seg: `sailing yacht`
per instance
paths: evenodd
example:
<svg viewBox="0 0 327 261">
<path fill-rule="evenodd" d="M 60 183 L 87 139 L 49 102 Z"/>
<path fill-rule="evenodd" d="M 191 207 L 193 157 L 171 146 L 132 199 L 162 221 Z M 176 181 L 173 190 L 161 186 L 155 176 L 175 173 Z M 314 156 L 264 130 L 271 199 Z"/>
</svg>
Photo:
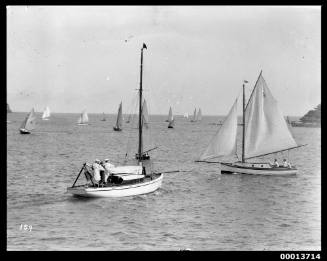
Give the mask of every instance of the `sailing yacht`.
<svg viewBox="0 0 327 261">
<path fill-rule="evenodd" d="M 242 142 L 242 156 L 241 161 L 233 162 L 215 162 L 220 164 L 221 173 L 235 173 L 246 174 L 269 175 L 290 175 L 298 173 L 296 166 L 280 167 L 275 167 L 269 162 L 249 162 L 248 160 L 255 158 L 280 152 L 300 147 L 305 145 L 297 145 L 290 132 L 283 116 L 277 105 L 277 102 L 272 95 L 262 75 L 261 71 L 246 107 L 245 106 L 245 97 L 244 90 L 245 86 L 243 83 L 243 119 Z M 228 115 L 208 146 L 201 156 L 199 161 L 210 162 L 209 159 L 236 155 L 237 117 L 237 99 L 233 105 Z"/>
<path fill-rule="evenodd" d="M 169 128 L 173 128 L 175 124 L 174 119 L 172 112 L 172 110 L 170 106 L 168 121 L 169 122 L 168 127 Z"/>
<path fill-rule="evenodd" d="M 49 107 L 47 106 L 44 111 L 42 116 L 42 120 L 49 120 L 50 114 L 51 114 L 50 111 Z"/>
<path fill-rule="evenodd" d="M 103 116 L 101 120 L 102 121 L 106 121 L 105 114 L 103 112 Z"/>
<path fill-rule="evenodd" d="M 167 119 L 166 118 L 165 122 L 169 122 L 169 120 L 172 114 L 172 110 L 170 106 Z"/>
<path fill-rule="evenodd" d="M 20 133 L 23 134 L 30 134 L 30 131 L 34 129 L 35 129 L 36 125 L 36 117 L 35 112 L 33 107 L 31 111 L 24 120 L 20 128 Z"/>
<path fill-rule="evenodd" d="M 72 186 L 67 188 L 67 192 L 68 192 L 76 196 L 91 197 L 121 197 L 139 195 L 153 192 L 160 188 L 163 180 L 163 173 L 157 173 L 145 168 L 147 167 L 142 164 L 143 160 L 139 157 L 137 165 L 125 166 L 117 166 L 111 169 L 111 178 L 109 179 L 101 185 L 99 185 L 94 181 L 87 163 L 84 163 L 79 173 Z M 144 43 L 141 49 L 140 83 L 139 94 L 139 112 L 138 119 L 140 128 L 138 128 L 138 154 L 143 155 L 143 149 L 142 145 L 143 139 L 142 133 L 143 129 L 142 118 L 142 79 L 143 57 L 143 50 L 147 48 Z M 91 182 L 83 185 L 75 185 L 83 170 L 85 175 Z"/>
<path fill-rule="evenodd" d="M 196 117 L 196 121 L 201 121 L 202 119 L 202 112 L 200 107 L 199 109 Z"/>
<path fill-rule="evenodd" d="M 122 115 L 122 101 L 119 106 L 118 111 L 116 122 L 116 125 L 113 127 L 114 131 L 121 131 L 122 129 L 123 118 Z"/>
<path fill-rule="evenodd" d="M 193 116 L 190 121 L 192 122 L 196 122 L 197 118 L 196 107 L 194 110 Z"/>
<path fill-rule="evenodd" d="M 80 118 L 79 116 L 77 124 L 82 126 L 84 125 L 88 125 L 89 120 L 88 117 L 88 116 L 85 110 L 80 114 Z"/>
<path fill-rule="evenodd" d="M 149 118 L 147 106 L 145 98 L 144 101 L 142 105 L 142 119 L 141 123 L 142 125 L 142 129 L 144 126 L 146 131 L 147 130 L 149 129 Z M 144 150 L 143 148 L 144 142 L 142 142 L 142 150 L 143 152 L 141 158 L 143 160 L 149 160 L 150 158 L 150 154 L 149 156 L 148 152 L 153 150 L 157 148 L 157 147 L 152 148 L 145 151 Z M 137 152 L 135 155 L 136 160 L 137 159 L 139 159 L 139 155 Z"/>
</svg>

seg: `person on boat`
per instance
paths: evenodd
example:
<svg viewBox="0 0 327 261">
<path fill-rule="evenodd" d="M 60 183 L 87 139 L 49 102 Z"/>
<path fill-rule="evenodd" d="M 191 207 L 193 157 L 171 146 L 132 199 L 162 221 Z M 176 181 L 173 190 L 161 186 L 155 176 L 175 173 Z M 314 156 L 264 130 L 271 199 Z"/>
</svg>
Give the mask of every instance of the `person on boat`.
<svg viewBox="0 0 327 261">
<path fill-rule="evenodd" d="M 274 159 L 274 163 L 271 165 L 274 167 L 279 167 L 279 163 L 278 163 L 277 159 Z"/>
<path fill-rule="evenodd" d="M 100 163 L 101 163 L 99 159 L 96 159 L 94 163 L 92 164 L 93 172 L 94 172 L 93 175 L 94 179 L 97 183 L 97 185 L 99 185 L 101 178 L 100 172 L 101 170 L 104 171 L 104 169 L 101 165 Z"/>
<path fill-rule="evenodd" d="M 105 179 L 107 183 L 107 180 L 111 173 L 111 169 L 115 167 L 114 165 L 110 163 L 109 159 L 105 159 L 102 165 L 105 170 Z"/>
<path fill-rule="evenodd" d="M 287 161 L 285 158 L 283 161 L 283 167 L 287 168 L 291 168 L 291 164 L 288 162 Z"/>
</svg>

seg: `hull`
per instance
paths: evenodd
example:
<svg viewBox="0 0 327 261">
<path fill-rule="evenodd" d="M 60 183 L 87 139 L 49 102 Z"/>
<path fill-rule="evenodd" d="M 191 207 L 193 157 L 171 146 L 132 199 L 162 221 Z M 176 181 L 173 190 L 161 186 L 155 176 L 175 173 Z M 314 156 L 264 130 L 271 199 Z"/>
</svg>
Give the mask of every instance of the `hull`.
<svg viewBox="0 0 327 261">
<path fill-rule="evenodd" d="M 30 134 L 30 131 L 29 131 L 25 129 L 20 129 L 20 133 L 23 134 Z"/>
<path fill-rule="evenodd" d="M 114 126 L 116 127 L 113 127 L 113 130 L 116 131 L 122 131 L 122 129 L 118 127 Z"/>
<path fill-rule="evenodd" d="M 77 125 L 82 126 L 88 125 L 88 123 L 77 123 Z"/>
<path fill-rule="evenodd" d="M 293 167 L 292 168 L 278 167 L 272 167 L 267 163 L 243 163 L 245 164 L 239 163 L 221 163 L 221 173 L 237 173 L 241 174 L 258 175 L 294 175 L 297 173 L 297 169 Z"/>
<path fill-rule="evenodd" d="M 47 118 L 42 118 L 42 120 L 50 120 Z"/>
<path fill-rule="evenodd" d="M 112 197 L 112 198 L 132 196 L 145 194 L 153 192 L 160 188 L 162 183 L 163 175 L 164 174 L 160 174 L 157 178 L 151 180 L 130 185 L 120 185 L 108 187 L 86 187 L 82 186 L 74 187 L 67 188 L 67 192 L 77 196 L 97 198 L 98 197 Z"/>
<path fill-rule="evenodd" d="M 168 128 L 173 128 L 173 126 L 168 126 Z"/>
</svg>

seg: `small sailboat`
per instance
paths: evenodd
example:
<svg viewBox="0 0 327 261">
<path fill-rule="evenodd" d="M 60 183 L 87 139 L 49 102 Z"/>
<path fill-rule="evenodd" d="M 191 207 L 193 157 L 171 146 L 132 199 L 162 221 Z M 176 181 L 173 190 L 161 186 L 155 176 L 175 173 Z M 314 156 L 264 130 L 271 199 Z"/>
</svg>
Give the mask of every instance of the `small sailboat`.
<svg viewBox="0 0 327 261">
<path fill-rule="evenodd" d="M 77 125 L 83 126 L 84 125 L 88 125 L 89 120 L 88 115 L 85 110 L 80 114 L 80 117 L 78 119 Z"/>
<path fill-rule="evenodd" d="M 202 112 L 200 107 L 199 109 L 196 117 L 196 121 L 201 121 L 202 119 Z"/>
<path fill-rule="evenodd" d="M 101 120 L 102 121 L 106 121 L 105 114 L 103 112 L 103 116 Z"/>
<path fill-rule="evenodd" d="M 84 163 L 82 168 L 79 173 L 72 186 L 67 188 L 67 192 L 76 196 L 91 197 L 119 197 L 132 196 L 154 192 L 161 187 L 163 177 L 163 173 L 157 173 L 150 170 L 146 170 L 146 166 L 143 167 L 142 158 L 140 158 L 137 165 L 125 166 L 116 166 L 111 169 L 111 178 L 101 185 L 95 183 L 91 175 L 89 175 L 89 169 L 86 163 Z M 144 43 L 141 52 L 141 66 L 139 96 L 139 113 L 138 118 L 140 127 L 138 131 L 139 142 L 138 145 L 138 151 L 139 155 L 143 155 L 142 146 L 142 131 L 143 127 L 142 120 L 142 81 L 143 49 L 147 47 Z M 83 185 L 75 185 L 83 170 L 85 175 L 91 182 Z"/>
<path fill-rule="evenodd" d="M 172 110 L 170 106 L 169 115 L 168 122 L 169 120 L 168 128 L 173 128 L 175 124 L 174 119 L 172 112 Z"/>
<path fill-rule="evenodd" d="M 30 131 L 34 129 L 35 129 L 36 125 L 36 117 L 35 112 L 33 107 L 31 111 L 24 120 L 20 128 L 20 133 L 23 134 L 30 134 Z"/>
<path fill-rule="evenodd" d="M 50 111 L 49 107 L 47 106 L 44 111 L 42 116 L 42 120 L 49 120 L 50 114 L 51 114 Z"/>
<path fill-rule="evenodd" d="M 192 122 L 196 122 L 197 118 L 196 108 L 195 107 L 193 115 L 190 121 Z"/>
<path fill-rule="evenodd" d="M 187 119 L 189 115 L 187 114 L 189 113 L 184 113 L 183 117 L 184 115 L 184 119 L 185 117 Z"/>
<path fill-rule="evenodd" d="M 142 125 L 142 129 L 144 126 L 146 130 L 147 129 L 149 128 L 149 118 L 147 106 L 145 98 L 144 101 L 142 105 L 142 119 L 141 123 Z M 145 151 L 143 151 L 143 141 L 142 143 L 142 150 L 143 152 L 141 158 L 143 160 L 148 160 L 150 159 L 150 155 L 147 153 L 152 150 L 152 149 Z M 139 155 L 137 152 L 134 157 L 138 160 L 139 159 Z"/>
<path fill-rule="evenodd" d="M 167 119 L 166 118 L 165 122 L 169 122 L 169 118 L 170 119 L 172 115 L 172 110 L 170 106 Z"/>
<path fill-rule="evenodd" d="M 258 78 L 249 100 L 245 108 L 245 97 L 244 90 L 245 86 L 243 83 L 243 121 L 242 144 L 242 157 L 240 161 L 230 163 L 221 161 L 216 163 L 220 163 L 220 167 L 221 173 L 234 173 L 264 175 L 289 175 L 296 174 L 297 170 L 295 166 L 276 167 L 269 162 L 250 162 L 247 160 L 293 149 L 305 145 L 297 145 L 290 132 L 283 116 L 277 105 L 277 102 L 272 95 L 263 77 L 261 72 Z M 236 100 L 224 122 L 213 138 L 206 150 L 201 156 L 199 161 L 205 161 L 209 159 L 228 157 L 236 154 L 237 118 L 237 100 Z"/>
<path fill-rule="evenodd" d="M 118 111 L 116 122 L 116 125 L 113 127 L 114 131 L 121 131 L 122 129 L 123 118 L 122 115 L 122 101 L 119 106 Z"/>
</svg>

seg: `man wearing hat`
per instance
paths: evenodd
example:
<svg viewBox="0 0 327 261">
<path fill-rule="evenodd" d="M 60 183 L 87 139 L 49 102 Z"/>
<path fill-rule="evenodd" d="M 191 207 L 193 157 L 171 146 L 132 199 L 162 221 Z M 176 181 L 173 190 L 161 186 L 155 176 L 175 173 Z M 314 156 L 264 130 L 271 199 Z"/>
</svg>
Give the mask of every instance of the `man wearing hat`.
<svg viewBox="0 0 327 261">
<path fill-rule="evenodd" d="M 100 161 L 99 159 L 96 159 L 92 165 L 92 166 L 94 173 L 94 179 L 97 183 L 98 185 L 101 179 L 100 171 L 103 170 L 104 172 L 104 168 L 101 166 Z"/>
<path fill-rule="evenodd" d="M 102 166 L 104 167 L 105 171 L 105 180 L 107 181 L 108 178 L 111 173 L 111 169 L 115 167 L 114 165 L 109 162 L 109 159 L 105 159 L 103 164 Z"/>
</svg>

